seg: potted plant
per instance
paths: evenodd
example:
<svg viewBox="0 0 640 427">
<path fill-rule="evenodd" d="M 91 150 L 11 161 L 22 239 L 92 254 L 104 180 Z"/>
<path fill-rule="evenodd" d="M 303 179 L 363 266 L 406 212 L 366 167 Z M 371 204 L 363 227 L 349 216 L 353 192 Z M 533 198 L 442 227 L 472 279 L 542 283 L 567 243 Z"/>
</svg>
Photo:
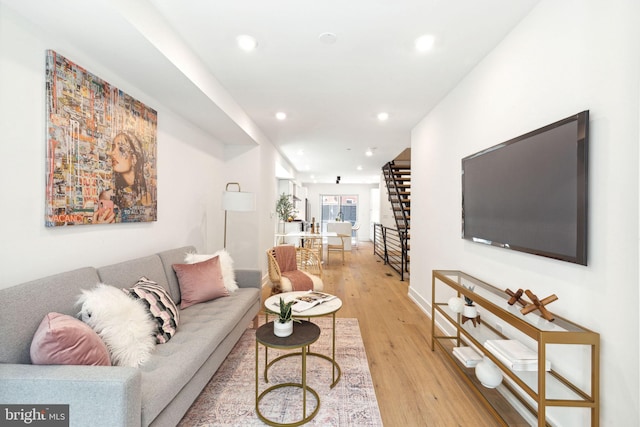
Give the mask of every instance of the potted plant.
<svg viewBox="0 0 640 427">
<path fill-rule="evenodd" d="M 293 220 L 293 216 L 295 212 L 294 206 L 290 196 L 284 193 L 282 193 L 277 201 L 275 209 L 279 219 L 284 222 L 291 221 Z"/>
<path fill-rule="evenodd" d="M 284 193 L 282 193 L 277 201 L 276 206 L 276 213 L 281 221 L 287 221 L 291 218 L 295 212 L 294 206 L 290 196 Z"/>
<path fill-rule="evenodd" d="M 473 319 L 477 317 L 477 309 L 473 302 L 473 300 L 469 297 L 465 295 L 464 298 L 465 302 L 465 306 L 463 308 L 463 316 L 469 319 Z M 464 287 L 470 291 L 473 291 L 475 287 L 471 286 L 467 287 L 466 286 Z"/>
<path fill-rule="evenodd" d="M 293 303 L 294 305 L 295 299 L 286 303 L 282 297 L 279 300 L 279 315 L 278 319 L 274 323 L 274 334 L 279 337 L 286 337 L 292 334 L 293 330 L 293 321 L 294 323 L 292 308 Z"/>
</svg>

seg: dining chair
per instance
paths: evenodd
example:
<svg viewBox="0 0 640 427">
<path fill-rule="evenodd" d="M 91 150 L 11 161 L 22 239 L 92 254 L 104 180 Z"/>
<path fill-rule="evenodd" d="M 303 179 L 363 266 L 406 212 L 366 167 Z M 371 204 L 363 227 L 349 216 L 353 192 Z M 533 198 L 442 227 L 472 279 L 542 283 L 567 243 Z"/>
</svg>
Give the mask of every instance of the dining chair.
<svg viewBox="0 0 640 427">
<path fill-rule="evenodd" d="M 357 221 L 353 224 L 352 229 L 352 246 L 355 246 L 357 250 L 358 246 L 358 230 L 360 229 L 360 225 Z"/>
<path fill-rule="evenodd" d="M 322 262 L 323 256 L 323 245 L 322 238 L 319 234 L 317 238 L 305 238 L 303 246 L 317 254 L 319 260 Z"/>
<path fill-rule="evenodd" d="M 344 253 L 345 239 L 350 239 L 351 237 L 350 235 L 342 234 L 338 234 L 337 237 L 329 237 L 327 247 L 327 264 L 330 260 L 330 254 L 333 252 L 340 252 L 342 256 L 342 263 L 344 266 Z"/>
</svg>

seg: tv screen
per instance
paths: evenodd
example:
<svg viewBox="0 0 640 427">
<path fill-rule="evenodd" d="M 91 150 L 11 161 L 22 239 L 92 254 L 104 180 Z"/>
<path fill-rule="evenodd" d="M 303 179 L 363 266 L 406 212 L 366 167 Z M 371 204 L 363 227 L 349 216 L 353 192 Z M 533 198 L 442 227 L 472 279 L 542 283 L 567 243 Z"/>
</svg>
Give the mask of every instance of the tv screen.
<svg viewBox="0 0 640 427">
<path fill-rule="evenodd" d="M 579 264 L 587 265 L 587 168 L 589 111 L 584 111 L 575 115 L 466 157 L 462 159 L 462 237 L 469 240 Z"/>
</svg>

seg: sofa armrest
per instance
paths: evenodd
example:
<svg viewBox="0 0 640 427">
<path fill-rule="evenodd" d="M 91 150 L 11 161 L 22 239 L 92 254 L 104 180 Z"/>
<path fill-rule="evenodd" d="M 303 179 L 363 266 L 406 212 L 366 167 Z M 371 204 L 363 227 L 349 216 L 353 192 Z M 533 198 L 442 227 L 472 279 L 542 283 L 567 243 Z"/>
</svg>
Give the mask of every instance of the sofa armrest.
<svg viewBox="0 0 640 427">
<path fill-rule="evenodd" d="M 261 290 L 261 274 L 260 270 L 254 269 L 236 269 L 235 272 L 237 285 L 241 288 L 247 288 L 254 287 Z"/>
<path fill-rule="evenodd" d="M 49 365 L 0 364 L 0 401 L 4 404 L 18 404 L 22 405 L 39 404 L 68 404 L 70 426 L 141 426 L 141 375 L 138 369 L 126 367 Z"/>
</svg>

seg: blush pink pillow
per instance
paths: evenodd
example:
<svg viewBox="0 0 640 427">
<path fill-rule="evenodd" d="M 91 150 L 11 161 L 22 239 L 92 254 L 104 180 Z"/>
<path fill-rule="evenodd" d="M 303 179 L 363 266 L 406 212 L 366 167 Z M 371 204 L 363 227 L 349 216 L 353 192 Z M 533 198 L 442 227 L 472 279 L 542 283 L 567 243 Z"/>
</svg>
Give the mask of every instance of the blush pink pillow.
<svg viewBox="0 0 640 427">
<path fill-rule="evenodd" d="M 225 288 L 219 257 L 216 256 L 208 260 L 193 264 L 175 264 L 172 266 L 177 276 L 181 294 L 181 301 L 180 308 L 183 309 L 195 304 L 215 299 L 221 297 L 229 295 L 229 291 Z"/>
<path fill-rule="evenodd" d="M 32 363 L 38 365 L 94 365 L 111 366 L 109 354 L 105 344 L 93 329 L 78 319 L 68 315 L 52 312 L 45 316 L 35 333 L 31 343 L 30 352 Z"/>
</svg>

